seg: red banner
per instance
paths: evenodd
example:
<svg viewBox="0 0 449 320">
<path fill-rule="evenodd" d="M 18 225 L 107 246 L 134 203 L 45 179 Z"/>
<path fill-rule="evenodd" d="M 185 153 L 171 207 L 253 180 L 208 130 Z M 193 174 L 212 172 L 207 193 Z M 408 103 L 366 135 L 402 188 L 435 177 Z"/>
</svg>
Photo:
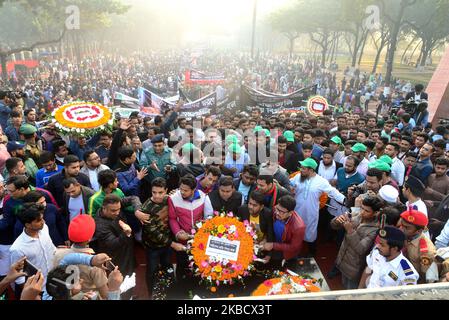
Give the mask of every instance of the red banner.
<svg viewBox="0 0 449 320">
<path fill-rule="evenodd" d="M 15 66 L 18 65 L 22 65 L 29 69 L 35 68 L 39 66 L 39 61 L 37 60 L 18 60 L 14 61 L 11 61 L 7 63 L 7 72 L 10 73 L 15 70 Z M 0 64 L 0 72 L 2 71 L 1 66 Z"/>
<path fill-rule="evenodd" d="M 207 75 L 201 72 L 196 71 L 192 70 L 187 70 L 185 73 L 185 83 L 188 85 L 215 85 L 222 84 L 225 82 L 225 78 L 223 74 L 217 75 Z"/>
</svg>

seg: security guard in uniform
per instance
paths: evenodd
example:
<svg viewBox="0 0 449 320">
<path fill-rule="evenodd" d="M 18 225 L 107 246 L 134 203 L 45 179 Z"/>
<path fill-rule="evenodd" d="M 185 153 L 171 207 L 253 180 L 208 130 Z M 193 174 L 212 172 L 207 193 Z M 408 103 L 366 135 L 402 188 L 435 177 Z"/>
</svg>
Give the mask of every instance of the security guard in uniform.
<svg viewBox="0 0 449 320">
<path fill-rule="evenodd" d="M 386 226 L 379 230 L 379 241 L 376 246 L 367 258 L 367 267 L 361 278 L 359 288 L 377 288 L 407 285 L 413 285 L 417 284 L 419 275 L 408 259 L 404 257 L 401 251 L 406 240 L 405 235 L 400 229 L 390 226 Z"/>
<path fill-rule="evenodd" d="M 33 125 L 27 124 L 22 124 L 19 130 L 19 134 L 22 135 L 25 141 L 25 154 L 29 157 L 33 159 L 35 163 L 40 164 L 40 155 L 43 149 L 42 142 L 43 141 L 39 140 L 36 134 L 37 130 Z"/>
<path fill-rule="evenodd" d="M 428 219 L 426 215 L 420 211 L 409 209 L 401 214 L 401 229 L 406 236 L 406 240 L 403 253 L 411 262 L 420 275 L 419 283 L 432 282 L 438 282 L 438 268 L 434 260 L 436 252 L 436 248 L 429 238 L 424 233 L 428 223 Z"/>
</svg>

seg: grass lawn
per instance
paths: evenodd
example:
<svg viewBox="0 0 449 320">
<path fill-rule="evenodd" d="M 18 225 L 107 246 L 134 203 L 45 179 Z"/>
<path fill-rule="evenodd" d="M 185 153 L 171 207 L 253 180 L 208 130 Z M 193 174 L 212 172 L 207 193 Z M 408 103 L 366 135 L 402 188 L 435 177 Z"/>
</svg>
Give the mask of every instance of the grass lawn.
<svg viewBox="0 0 449 320">
<path fill-rule="evenodd" d="M 426 67 L 425 71 L 418 71 L 413 67 L 401 64 L 398 62 L 394 63 L 393 76 L 400 79 L 411 81 L 413 83 L 422 83 L 426 85 L 431 81 L 432 76 L 438 65 L 438 60 L 434 58 L 434 64 L 430 67 Z M 374 62 L 374 56 L 366 55 L 362 61 L 360 67 L 361 71 L 371 73 Z M 342 71 L 351 64 L 351 58 L 349 57 L 339 56 L 337 59 L 340 71 Z M 377 71 L 378 72 L 382 72 L 384 76 L 386 72 L 386 66 L 382 58 Z"/>
</svg>

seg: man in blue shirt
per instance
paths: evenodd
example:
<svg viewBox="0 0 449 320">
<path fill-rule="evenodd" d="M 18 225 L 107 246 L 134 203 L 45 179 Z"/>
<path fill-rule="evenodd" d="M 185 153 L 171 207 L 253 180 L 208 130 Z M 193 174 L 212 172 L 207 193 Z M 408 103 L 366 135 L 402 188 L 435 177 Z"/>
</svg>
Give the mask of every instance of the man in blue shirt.
<svg viewBox="0 0 449 320">
<path fill-rule="evenodd" d="M 18 111 L 14 111 L 10 113 L 11 121 L 11 125 L 10 125 L 5 129 L 5 133 L 7 136 L 9 141 L 19 141 L 20 139 L 19 130 L 22 124 L 22 120 L 23 120 L 22 116 Z"/>
<path fill-rule="evenodd" d="M 40 188 L 44 188 L 48 182 L 51 176 L 58 173 L 62 171 L 63 166 L 57 165 L 55 161 L 55 156 L 52 152 L 44 151 L 41 154 L 39 159 L 42 167 L 36 174 L 36 187 Z"/>
<path fill-rule="evenodd" d="M 9 118 L 9 116 L 12 110 L 11 109 L 7 104 L 9 99 L 7 96 L 7 92 L 5 91 L 0 91 L 0 124 L 3 130 L 5 130 L 7 126 L 7 122 Z"/>
<path fill-rule="evenodd" d="M 419 154 L 419 158 L 416 164 L 413 168 L 411 174 L 419 179 L 425 184 L 427 183 L 427 178 L 431 175 L 433 170 L 433 166 L 430 158 L 434 151 L 434 146 L 431 144 L 427 143 L 420 149 Z"/>
</svg>

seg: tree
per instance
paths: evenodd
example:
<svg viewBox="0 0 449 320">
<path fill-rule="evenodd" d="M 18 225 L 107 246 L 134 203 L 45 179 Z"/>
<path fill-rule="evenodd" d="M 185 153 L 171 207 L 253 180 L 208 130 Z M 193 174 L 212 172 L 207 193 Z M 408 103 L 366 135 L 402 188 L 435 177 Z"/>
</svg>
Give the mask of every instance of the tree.
<svg viewBox="0 0 449 320">
<path fill-rule="evenodd" d="M 272 27 L 286 37 L 289 41 L 289 49 L 290 57 L 292 57 L 294 49 L 296 39 L 298 39 L 305 30 L 303 24 L 299 21 L 297 12 L 294 7 L 287 7 L 289 8 L 284 8 L 277 12 L 271 15 L 269 19 Z"/>
<path fill-rule="evenodd" d="M 392 26 L 391 31 L 390 37 L 389 48 L 387 58 L 387 69 L 385 79 L 385 87 L 389 89 L 385 91 L 389 91 L 391 85 L 393 68 L 394 64 L 394 59 L 397 48 L 400 32 L 404 24 L 404 16 L 407 9 L 416 4 L 417 0 L 388 0 L 388 2 L 382 1 L 383 9 L 383 15 Z M 390 14 L 391 11 L 394 14 Z"/>
<path fill-rule="evenodd" d="M 292 6 L 283 9 L 271 16 L 271 23 L 273 27 L 287 37 L 290 42 L 290 54 L 293 50 L 295 41 L 303 32 L 309 34 L 311 40 L 320 48 L 321 64 L 324 68 L 328 52 L 335 38 L 335 32 L 339 30 L 340 26 L 340 13 L 341 7 L 339 3 L 334 0 L 299 0 Z"/>
<path fill-rule="evenodd" d="M 345 23 L 343 29 L 346 33 L 345 38 L 352 57 L 352 67 L 356 67 L 359 58 L 360 60 L 368 37 L 369 32 L 366 21 L 367 20 L 366 11 L 367 6 L 371 5 L 373 0 L 341 0 L 342 7 L 341 10 L 342 18 Z"/>
<path fill-rule="evenodd" d="M 8 58 L 13 54 L 25 51 L 33 51 L 35 47 L 58 43 L 63 39 L 67 32 L 65 23 L 68 16 L 66 13 L 66 7 L 75 5 L 80 9 L 81 27 L 84 34 L 89 30 L 96 30 L 101 27 L 107 26 L 110 22 L 109 18 L 111 14 L 121 14 L 127 11 L 129 7 L 122 4 L 120 0 L 8 0 L 10 1 L 0 0 L 0 5 L 4 11 L 6 5 L 13 6 L 23 11 L 26 21 L 32 21 L 27 27 L 33 30 L 24 30 L 21 32 L 31 32 L 32 36 L 32 40 L 24 36 L 19 42 L 26 42 L 18 46 L 6 37 L 3 39 L 0 51 L 0 59 L 2 67 L 2 78 L 5 82 L 8 76 L 6 67 Z M 2 25 L 3 28 L 9 30 L 9 26 Z"/>
<path fill-rule="evenodd" d="M 415 6 L 413 11 L 408 11 L 405 17 L 405 22 L 407 26 L 422 42 L 420 58 L 417 62 L 417 66 L 425 67 L 427 60 L 434 48 L 444 43 L 449 35 L 449 20 L 446 15 L 449 11 L 449 0 L 420 0 Z"/>
<path fill-rule="evenodd" d="M 318 45 L 321 50 L 321 66 L 325 68 L 327 54 L 334 40 L 336 42 L 338 38 L 335 33 L 341 30 L 342 23 L 341 18 L 341 8 L 340 4 L 334 0 L 309 0 L 299 2 L 298 9 L 301 15 L 301 19 L 308 31 L 311 40 Z"/>
</svg>

